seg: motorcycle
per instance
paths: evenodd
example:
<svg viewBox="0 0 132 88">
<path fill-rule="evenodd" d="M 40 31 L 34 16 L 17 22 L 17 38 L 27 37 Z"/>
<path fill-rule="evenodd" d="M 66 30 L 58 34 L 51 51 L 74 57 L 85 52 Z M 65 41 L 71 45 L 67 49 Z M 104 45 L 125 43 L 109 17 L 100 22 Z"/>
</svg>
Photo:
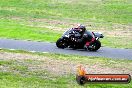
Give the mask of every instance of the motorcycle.
<svg viewBox="0 0 132 88">
<path fill-rule="evenodd" d="M 68 48 L 79 49 L 83 49 L 91 51 L 95 51 L 98 50 L 101 46 L 101 41 L 100 43 L 99 39 L 104 37 L 102 33 L 98 32 L 94 32 L 88 31 L 86 30 L 83 35 L 83 40 L 82 38 L 81 43 L 76 41 L 78 41 L 79 38 L 80 40 L 81 34 L 80 33 L 72 29 L 67 30 L 69 31 L 64 32 L 64 33 L 61 38 L 59 38 L 56 42 L 56 46 L 59 48 L 63 48 L 61 49 Z M 88 46 L 86 46 L 86 42 L 89 41 L 91 41 L 92 40 Z"/>
</svg>

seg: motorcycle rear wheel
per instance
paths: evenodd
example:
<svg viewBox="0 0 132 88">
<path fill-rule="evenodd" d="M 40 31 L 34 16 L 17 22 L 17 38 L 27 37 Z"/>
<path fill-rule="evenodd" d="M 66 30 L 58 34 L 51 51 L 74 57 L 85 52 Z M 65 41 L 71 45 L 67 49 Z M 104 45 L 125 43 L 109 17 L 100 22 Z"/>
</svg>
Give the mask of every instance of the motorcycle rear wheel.
<svg viewBox="0 0 132 88">
<path fill-rule="evenodd" d="M 88 48 L 89 51 L 97 51 L 101 46 L 101 42 L 98 40 L 94 41 L 96 42 L 91 43 L 89 47 Z"/>
</svg>

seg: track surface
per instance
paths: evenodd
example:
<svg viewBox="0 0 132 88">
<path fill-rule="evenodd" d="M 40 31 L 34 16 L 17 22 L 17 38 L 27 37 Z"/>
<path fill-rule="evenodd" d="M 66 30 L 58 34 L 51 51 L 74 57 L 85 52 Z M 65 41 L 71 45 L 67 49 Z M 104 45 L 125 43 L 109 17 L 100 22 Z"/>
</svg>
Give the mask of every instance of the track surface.
<svg viewBox="0 0 132 88">
<path fill-rule="evenodd" d="M 122 59 L 120 58 L 125 59 L 131 59 L 132 61 L 132 49 L 119 49 L 115 48 L 101 47 L 98 51 L 94 52 L 87 51 L 81 50 L 64 49 L 60 49 L 56 47 L 55 43 L 38 42 L 28 41 L 18 40 L 6 39 L 0 39 L 0 48 L 8 49 L 12 49 L 23 50 L 30 51 L 45 52 L 53 53 L 64 54 L 82 55 L 83 56 L 90 56 L 105 57 L 111 58 Z"/>
</svg>

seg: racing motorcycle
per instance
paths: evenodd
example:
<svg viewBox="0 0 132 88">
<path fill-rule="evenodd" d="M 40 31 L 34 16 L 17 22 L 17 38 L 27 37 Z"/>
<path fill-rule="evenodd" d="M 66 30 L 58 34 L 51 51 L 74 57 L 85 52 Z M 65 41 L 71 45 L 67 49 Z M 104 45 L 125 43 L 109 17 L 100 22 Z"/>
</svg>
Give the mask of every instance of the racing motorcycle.
<svg viewBox="0 0 132 88">
<path fill-rule="evenodd" d="M 91 51 L 95 51 L 99 49 L 101 46 L 101 41 L 100 43 L 99 38 L 103 38 L 104 37 L 102 33 L 98 32 L 94 32 L 88 31 L 86 30 L 83 35 L 83 39 L 82 39 L 81 43 L 76 41 L 78 41 L 79 38 L 80 40 L 81 34 L 80 33 L 75 31 L 76 30 L 69 29 L 68 31 L 64 32 L 64 33 L 61 38 L 58 39 L 56 43 L 56 46 L 59 48 L 63 48 L 61 49 L 68 48 L 79 49 L 83 49 Z M 89 41 L 90 41 L 93 40 L 88 46 L 86 46 L 86 42 Z"/>
</svg>

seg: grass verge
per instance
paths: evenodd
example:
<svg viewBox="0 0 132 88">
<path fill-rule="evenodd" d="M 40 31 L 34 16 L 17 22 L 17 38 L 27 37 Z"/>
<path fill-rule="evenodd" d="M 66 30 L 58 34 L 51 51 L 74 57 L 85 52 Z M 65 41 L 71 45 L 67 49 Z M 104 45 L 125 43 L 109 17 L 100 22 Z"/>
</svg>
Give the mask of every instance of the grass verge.
<svg viewBox="0 0 132 88">
<path fill-rule="evenodd" d="M 3 88 L 37 88 L 35 87 L 40 88 L 46 87 L 51 88 L 67 88 L 71 87 L 76 88 L 131 88 L 132 86 L 132 82 L 129 84 L 87 84 L 83 86 L 78 85 L 75 80 L 75 74 L 76 74 L 75 70 L 78 65 L 83 64 L 88 72 L 89 73 L 129 73 L 132 75 L 131 71 L 132 73 L 131 65 L 132 67 L 132 62 L 131 60 L 127 60 L 121 59 L 122 60 L 117 59 L 113 59 L 96 57 L 88 57 L 76 56 L 68 55 L 56 54 L 44 53 L 46 54 L 40 53 L 32 53 L 24 51 L 16 51 L 4 50 L 0 50 L 0 86 Z"/>
</svg>

